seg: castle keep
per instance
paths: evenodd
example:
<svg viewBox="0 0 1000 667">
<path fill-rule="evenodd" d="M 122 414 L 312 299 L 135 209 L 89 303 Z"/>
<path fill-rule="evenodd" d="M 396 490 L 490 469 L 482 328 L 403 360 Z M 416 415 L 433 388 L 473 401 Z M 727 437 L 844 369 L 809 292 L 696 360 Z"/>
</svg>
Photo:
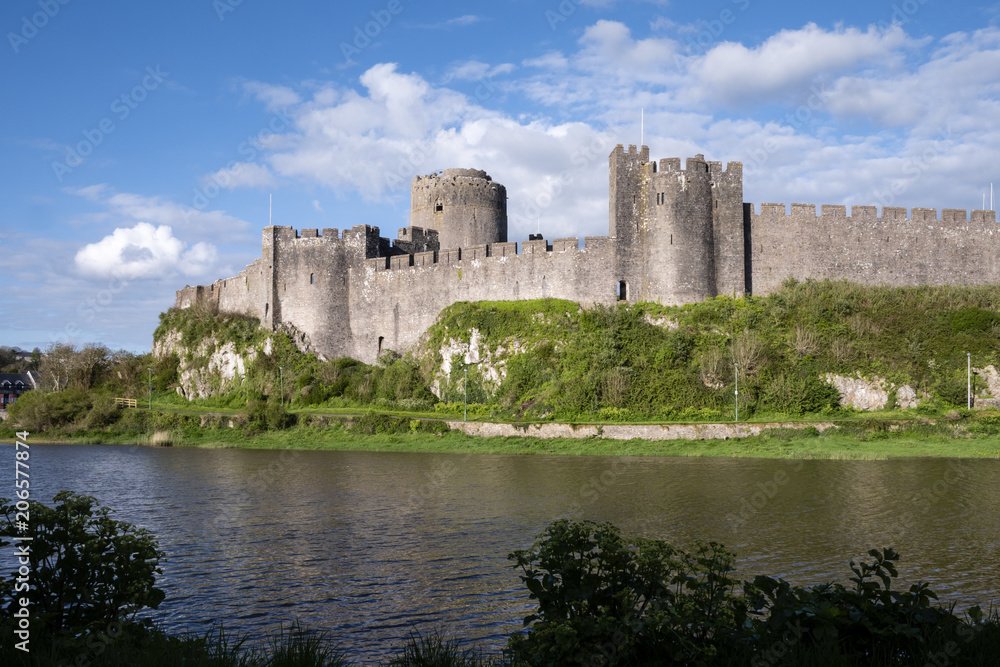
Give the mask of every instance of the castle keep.
<svg viewBox="0 0 1000 667">
<path fill-rule="evenodd" d="M 385 350 L 403 351 L 413 346 L 446 306 L 461 301 L 563 298 L 586 305 L 646 301 L 683 305 L 718 295 L 767 294 L 788 278 L 840 279 L 893 286 L 928 284 L 1000 284 L 1000 233 L 995 212 L 943 209 L 940 220 L 936 209 L 883 208 L 880 217 L 875 206 L 822 206 L 818 217 L 815 205 L 765 203 L 756 208 L 743 200 L 742 163 L 708 162 L 699 154 L 682 166 L 679 157 L 650 161 L 648 147 L 617 146 L 609 157 L 609 236 L 547 240 L 533 236 L 520 244 L 507 241 L 507 190 L 479 169 L 453 169 L 412 180 L 410 226 L 399 230 L 396 241 L 381 237 L 379 228 L 363 225 L 342 231 L 269 226 L 263 230 L 262 256 L 234 277 L 177 291 L 176 307 L 185 308 L 198 301 L 258 317 L 265 328 L 294 332 L 300 346 L 327 358 L 348 356 L 371 363 Z"/>
</svg>

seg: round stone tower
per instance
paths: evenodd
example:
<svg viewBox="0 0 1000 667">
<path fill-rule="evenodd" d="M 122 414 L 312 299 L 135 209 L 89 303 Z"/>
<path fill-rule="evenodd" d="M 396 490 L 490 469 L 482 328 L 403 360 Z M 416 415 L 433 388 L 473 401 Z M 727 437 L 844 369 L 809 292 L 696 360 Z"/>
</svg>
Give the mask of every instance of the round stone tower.
<svg viewBox="0 0 1000 667">
<path fill-rule="evenodd" d="M 412 183 L 410 225 L 437 230 L 441 249 L 460 248 L 507 241 L 507 195 L 505 186 L 494 182 L 485 171 L 473 169 L 447 169 L 443 172 L 424 176 L 416 176 Z"/>
<path fill-rule="evenodd" d="M 660 160 L 659 169 L 654 161 L 646 163 L 644 199 L 647 213 L 642 225 L 645 260 L 644 284 L 645 298 L 660 297 L 667 303 L 678 304 L 697 302 L 717 295 L 713 224 L 713 193 L 709 166 L 701 155 L 686 160 L 686 168 L 682 170 L 678 158 Z"/>
</svg>

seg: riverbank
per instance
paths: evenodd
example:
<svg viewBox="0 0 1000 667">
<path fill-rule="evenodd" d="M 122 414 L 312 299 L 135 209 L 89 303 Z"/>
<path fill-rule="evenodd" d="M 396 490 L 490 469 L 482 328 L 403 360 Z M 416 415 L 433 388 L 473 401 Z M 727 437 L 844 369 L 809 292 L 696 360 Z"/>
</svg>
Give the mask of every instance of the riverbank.
<svg viewBox="0 0 1000 667">
<path fill-rule="evenodd" d="M 623 456 L 676 456 L 833 459 L 881 459 L 907 457 L 1000 458 L 1000 434 L 973 433 L 963 424 L 889 421 L 740 424 L 637 425 L 501 424 L 481 422 L 438 422 L 381 415 L 371 421 L 313 416 L 290 428 L 249 434 L 239 428 L 229 428 L 226 419 L 206 420 L 205 415 L 178 416 L 173 427 L 147 432 L 88 431 L 57 437 L 33 433 L 29 439 L 36 444 L 93 444 L 214 448 L 411 452 L 484 454 Z M 671 437 L 667 439 L 651 439 L 651 435 Z"/>
</svg>

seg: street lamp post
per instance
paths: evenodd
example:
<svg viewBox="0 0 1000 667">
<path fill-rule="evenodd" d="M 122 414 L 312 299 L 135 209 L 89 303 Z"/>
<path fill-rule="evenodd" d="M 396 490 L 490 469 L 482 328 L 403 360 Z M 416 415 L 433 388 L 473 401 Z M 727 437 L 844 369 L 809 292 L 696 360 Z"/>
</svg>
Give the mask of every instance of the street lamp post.
<svg viewBox="0 0 1000 667">
<path fill-rule="evenodd" d="M 463 421 L 467 421 L 467 416 L 468 394 L 467 388 L 468 366 L 477 364 L 480 362 L 468 362 L 463 366 L 464 376 L 463 387 L 464 395 Z"/>
<path fill-rule="evenodd" d="M 151 412 L 151 368 L 147 368 L 148 374 L 148 408 Z"/>
<path fill-rule="evenodd" d="M 735 402 L 735 421 L 738 422 L 738 363 L 734 361 L 735 379 L 735 388 L 734 392 Z"/>
<path fill-rule="evenodd" d="M 972 404 L 971 379 L 971 353 L 967 353 L 967 409 L 971 410 Z"/>
<path fill-rule="evenodd" d="M 284 396 L 283 391 L 283 367 L 279 367 L 279 379 L 280 395 L 281 393 L 280 400 L 281 405 L 283 408 L 283 400 Z"/>
</svg>

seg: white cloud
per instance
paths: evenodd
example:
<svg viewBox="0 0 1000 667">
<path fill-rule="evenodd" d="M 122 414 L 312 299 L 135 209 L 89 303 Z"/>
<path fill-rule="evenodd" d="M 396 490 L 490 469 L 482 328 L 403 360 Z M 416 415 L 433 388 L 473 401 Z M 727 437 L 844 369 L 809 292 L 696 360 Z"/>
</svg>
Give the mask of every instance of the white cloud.
<svg viewBox="0 0 1000 667">
<path fill-rule="evenodd" d="M 145 222 L 140 222 L 130 228 L 117 228 L 109 235 L 97 242 L 82 247 L 75 255 L 76 268 L 85 276 L 103 278 L 138 279 L 163 278 L 178 274 L 189 276 L 208 275 L 213 268 L 217 257 L 217 249 L 212 245 L 202 242 L 188 248 L 187 244 L 173 236 L 172 229 L 167 225 L 154 226 Z"/>
<path fill-rule="evenodd" d="M 251 188 L 262 188 L 276 185 L 276 180 L 267 166 L 251 162 L 241 162 L 236 164 L 231 168 L 225 167 L 213 173 L 207 175 L 202 179 L 203 185 L 213 184 L 224 189 L 233 189 L 246 187 Z"/>
<path fill-rule="evenodd" d="M 274 85 L 256 81 L 247 81 L 242 83 L 244 91 L 250 94 L 263 103 L 270 110 L 282 108 L 300 103 L 301 99 L 298 93 L 286 86 Z"/>
<path fill-rule="evenodd" d="M 988 173 L 1000 142 L 994 119 L 1000 112 L 1000 31 L 989 28 L 971 35 L 953 35 L 934 44 L 911 39 L 899 27 L 823 29 L 811 24 L 776 34 L 756 45 L 718 44 L 702 56 L 680 57 L 677 42 L 666 37 L 636 39 L 625 24 L 600 20 L 584 30 L 574 53 L 549 52 L 523 61 L 522 77 L 505 79 L 505 98 L 519 92 L 546 106 L 549 113 L 514 117 L 493 109 L 489 96 L 475 99 L 386 62 L 372 67 L 361 76 L 361 91 L 330 84 L 319 87 L 312 98 L 290 108 L 293 128 L 263 148 L 261 161 L 276 178 L 360 193 L 365 200 L 404 202 L 412 176 L 450 167 L 481 167 L 508 188 L 512 239 L 534 231 L 536 215 L 540 215 L 544 234 L 570 235 L 607 234 L 607 155 L 616 143 L 639 143 L 639 107 L 645 108 L 645 139 L 656 157 L 703 153 L 711 159 L 745 162 L 746 199 L 827 203 L 870 203 L 879 189 L 898 181 L 944 129 L 951 133 L 947 147 L 905 184 L 907 194 L 896 201 L 903 205 L 961 206 L 971 196 L 969 173 Z M 475 60 L 455 65 L 449 74 L 455 80 L 473 80 L 497 67 Z M 871 132 L 870 123 L 891 127 L 887 132 Z"/>
<path fill-rule="evenodd" d="M 464 81 L 474 81 L 491 78 L 503 74 L 508 74 L 514 71 L 515 68 L 514 64 L 506 63 L 494 66 L 475 60 L 471 60 L 465 62 L 453 65 L 448 71 L 445 77 L 445 81 L 457 80 Z"/>
<path fill-rule="evenodd" d="M 579 41 L 582 47 L 575 60 L 579 68 L 594 73 L 612 73 L 629 81 L 640 81 L 664 83 L 670 80 L 663 75 L 673 67 L 673 58 L 677 50 L 677 42 L 668 38 L 651 38 L 636 40 L 632 38 L 630 29 L 624 24 L 616 21 L 600 20 L 592 26 L 588 27 Z"/>
<path fill-rule="evenodd" d="M 518 121 L 489 110 L 469 98 L 447 88 L 433 86 L 418 75 L 401 73 L 393 63 L 373 66 L 360 77 L 366 94 L 347 90 L 311 100 L 290 111 L 295 116 L 295 131 L 279 138 L 263 158 L 274 173 L 281 178 L 319 184 L 338 191 L 354 190 L 370 201 L 407 198 L 412 176 L 454 166 L 483 168 L 507 187 L 510 198 L 511 238 L 522 238 L 535 229 L 536 217 L 540 214 L 545 234 L 563 236 L 607 233 L 607 217 L 593 214 L 604 209 L 607 157 L 617 139 L 585 123 L 555 123 L 539 121 Z"/>
<path fill-rule="evenodd" d="M 475 24 L 485 20 L 482 16 L 470 14 L 467 14 L 431 24 L 427 24 L 414 26 L 425 29 L 446 29 L 454 27 L 462 27 Z"/>
<path fill-rule="evenodd" d="M 468 14 L 450 19 L 445 23 L 448 25 L 452 25 L 463 26 L 475 24 L 483 20 L 482 17 L 475 15 Z"/>
<path fill-rule="evenodd" d="M 907 40 L 902 28 L 896 25 L 882 31 L 871 26 L 864 33 L 856 28 L 839 28 L 829 32 L 811 23 L 798 30 L 784 30 L 772 36 L 758 46 L 750 48 L 739 43 L 725 42 L 714 46 L 702 57 L 694 59 L 690 69 L 694 79 L 693 84 L 707 97 L 715 101 L 740 104 L 750 100 L 755 102 L 794 90 L 806 88 L 820 77 L 828 77 L 843 74 L 869 61 L 894 59 Z"/>
<path fill-rule="evenodd" d="M 66 191 L 83 197 L 91 201 L 100 201 L 105 194 L 110 191 L 110 187 L 106 184 L 95 184 L 95 185 L 76 188 L 68 188 Z"/>
<path fill-rule="evenodd" d="M 88 217 L 92 220 L 103 221 L 111 219 L 130 224 L 140 221 L 196 232 L 205 237 L 226 241 L 235 233 L 248 231 L 251 227 L 247 222 L 218 210 L 207 210 L 208 200 L 202 208 L 181 205 L 163 198 L 132 193 L 116 193 L 109 185 L 102 184 L 74 189 L 68 191 L 103 205 L 104 211 Z"/>
</svg>

